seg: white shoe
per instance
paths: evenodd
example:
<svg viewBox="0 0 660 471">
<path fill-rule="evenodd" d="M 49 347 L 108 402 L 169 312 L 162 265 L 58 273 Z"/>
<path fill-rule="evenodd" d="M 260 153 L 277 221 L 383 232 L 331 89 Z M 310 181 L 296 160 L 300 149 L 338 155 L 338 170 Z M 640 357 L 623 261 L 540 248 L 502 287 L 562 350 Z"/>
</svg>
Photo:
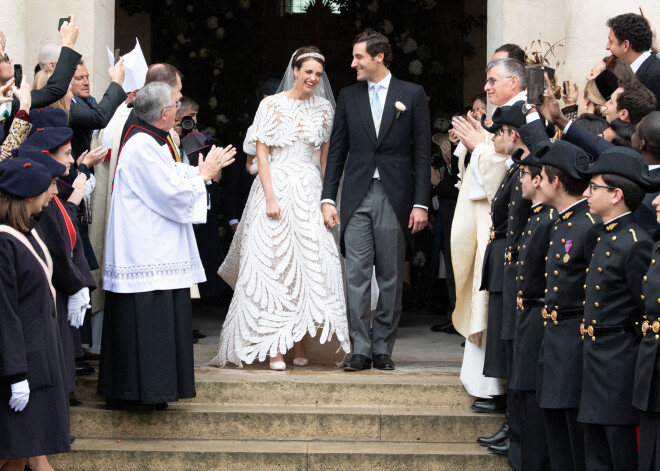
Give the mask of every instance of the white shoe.
<svg viewBox="0 0 660 471">
<path fill-rule="evenodd" d="M 308 365 L 309 363 L 308 359 L 306 358 L 297 358 L 293 359 L 293 365 L 303 367 Z"/>
<path fill-rule="evenodd" d="M 269 368 L 272 370 L 282 371 L 286 369 L 286 363 L 283 361 L 277 361 L 273 362 L 269 362 Z"/>
</svg>

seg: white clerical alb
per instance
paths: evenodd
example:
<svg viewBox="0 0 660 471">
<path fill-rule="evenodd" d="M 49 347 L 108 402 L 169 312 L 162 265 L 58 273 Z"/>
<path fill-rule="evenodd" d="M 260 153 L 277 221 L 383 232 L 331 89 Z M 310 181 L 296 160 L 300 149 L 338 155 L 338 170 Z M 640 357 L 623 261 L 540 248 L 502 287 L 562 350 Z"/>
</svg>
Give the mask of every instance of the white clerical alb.
<svg viewBox="0 0 660 471">
<path fill-rule="evenodd" d="M 116 169 L 106 240 L 103 286 L 105 290 L 117 293 L 133 293 L 160 290 L 188 288 L 194 284 L 206 281 L 205 274 L 196 245 L 192 223 L 205 223 L 207 211 L 207 195 L 205 182 L 196 167 L 174 162 L 167 146 L 161 145 L 152 137 L 144 133 L 137 133 L 127 141 L 120 155 Z"/>
</svg>

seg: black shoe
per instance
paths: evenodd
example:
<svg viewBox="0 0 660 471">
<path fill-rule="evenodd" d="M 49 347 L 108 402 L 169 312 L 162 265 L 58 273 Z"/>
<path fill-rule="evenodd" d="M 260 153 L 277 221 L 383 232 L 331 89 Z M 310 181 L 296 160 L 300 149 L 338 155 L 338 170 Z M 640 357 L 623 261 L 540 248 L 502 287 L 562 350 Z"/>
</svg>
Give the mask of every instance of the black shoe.
<svg viewBox="0 0 660 471">
<path fill-rule="evenodd" d="M 445 332 L 448 328 L 452 326 L 452 322 L 448 321 L 443 324 L 439 324 L 433 325 L 430 329 L 434 332 Z"/>
<path fill-rule="evenodd" d="M 198 330 L 193 330 L 193 338 L 200 339 L 202 339 L 206 337 L 203 333 L 202 335 Z"/>
<path fill-rule="evenodd" d="M 74 407 L 79 406 L 83 403 L 82 402 L 74 398 L 70 398 L 70 407 Z"/>
<path fill-rule="evenodd" d="M 155 402 L 154 407 L 156 411 L 160 411 L 164 410 L 168 408 L 168 403 L 164 402 L 165 403 L 156 403 Z"/>
<path fill-rule="evenodd" d="M 344 369 L 346 371 L 360 371 L 372 368 L 371 367 L 372 360 L 364 355 L 358 354 L 354 354 L 349 361 L 345 364 Z"/>
<path fill-rule="evenodd" d="M 478 399 L 473 402 L 471 409 L 476 412 L 483 413 L 504 413 L 507 408 L 507 404 L 506 395 L 501 395 L 499 396 L 494 396 L 493 398 L 485 399 Z"/>
<path fill-rule="evenodd" d="M 509 451 L 509 446 L 510 442 L 508 438 L 500 444 L 498 445 L 493 445 L 488 447 L 487 450 L 488 451 L 494 454 L 503 455 L 508 455 Z"/>
<path fill-rule="evenodd" d="M 125 400 L 110 398 L 106 398 L 106 408 L 109 410 L 120 410 L 140 412 L 149 411 L 155 410 L 155 404 L 143 404 L 138 401 L 134 400 Z"/>
<path fill-rule="evenodd" d="M 386 354 L 379 354 L 374 356 L 373 363 L 374 368 L 382 370 L 395 370 L 395 365 L 390 356 Z"/>
<path fill-rule="evenodd" d="M 88 363 L 80 361 L 76 361 L 75 366 L 75 375 L 78 376 L 89 375 L 94 373 L 95 371 Z"/>
<path fill-rule="evenodd" d="M 504 441 L 508 439 L 509 429 L 509 425 L 508 421 L 505 421 L 499 430 L 493 435 L 489 437 L 480 437 L 476 440 L 478 444 L 487 447 L 497 445 L 501 445 Z"/>
</svg>

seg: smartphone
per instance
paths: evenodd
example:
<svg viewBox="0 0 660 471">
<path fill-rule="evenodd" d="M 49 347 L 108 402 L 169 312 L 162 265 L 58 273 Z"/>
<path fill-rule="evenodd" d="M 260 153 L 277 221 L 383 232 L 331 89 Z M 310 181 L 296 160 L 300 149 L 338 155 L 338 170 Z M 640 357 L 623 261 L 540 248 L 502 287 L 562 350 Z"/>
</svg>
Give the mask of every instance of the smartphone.
<svg viewBox="0 0 660 471">
<path fill-rule="evenodd" d="M 14 78 L 15 80 L 14 85 L 19 89 L 21 85 L 23 72 L 22 71 L 22 66 L 19 64 L 14 64 Z"/>
<path fill-rule="evenodd" d="M 567 96 L 569 95 L 570 82 L 568 81 L 563 81 L 563 85 L 562 83 L 563 89 L 563 94 Z"/>
<path fill-rule="evenodd" d="M 527 93 L 527 103 L 532 104 L 543 104 L 543 95 L 545 88 L 544 68 L 536 67 L 529 67 L 526 71 Z"/>
<path fill-rule="evenodd" d="M 114 62 L 115 64 L 119 61 L 120 57 L 120 48 L 119 50 L 118 48 L 114 50 Z"/>
<path fill-rule="evenodd" d="M 60 31 L 62 26 L 64 22 L 69 22 L 71 21 L 71 17 L 70 16 L 68 17 L 59 18 L 58 27 L 58 32 Z"/>
</svg>

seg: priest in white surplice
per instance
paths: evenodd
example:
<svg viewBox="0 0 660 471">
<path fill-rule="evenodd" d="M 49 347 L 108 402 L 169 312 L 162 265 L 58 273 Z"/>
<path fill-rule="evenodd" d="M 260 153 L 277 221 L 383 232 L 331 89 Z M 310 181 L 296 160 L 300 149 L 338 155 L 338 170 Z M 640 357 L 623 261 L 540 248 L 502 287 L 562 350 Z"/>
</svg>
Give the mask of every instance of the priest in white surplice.
<svg viewBox="0 0 660 471">
<path fill-rule="evenodd" d="M 107 408 L 138 410 L 163 409 L 168 402 L 196 396 L 194 384 L 190 287 L 206 280 L 197 249 L 192 223 L 205 223 L 208 203 L 205 185 L 219 176 L 222 168 L 232 163 L 235 152 L 232 146 L 222 149 L 213 147 L 205 159 L 200 158 L 198 168 L 183 164 L 168 132 L 174 125 L 178 103 L 172 87 L 164 83 L 154 82 L 141 89 L 136 98 L 134 108 L 138 121 L 130 129 L 120 151 L 115 172 L 106 239 L 103 284 L 106 294 L 101 358 L 99 372 L 98 393 L 107 397 Z"/>
</svg>

